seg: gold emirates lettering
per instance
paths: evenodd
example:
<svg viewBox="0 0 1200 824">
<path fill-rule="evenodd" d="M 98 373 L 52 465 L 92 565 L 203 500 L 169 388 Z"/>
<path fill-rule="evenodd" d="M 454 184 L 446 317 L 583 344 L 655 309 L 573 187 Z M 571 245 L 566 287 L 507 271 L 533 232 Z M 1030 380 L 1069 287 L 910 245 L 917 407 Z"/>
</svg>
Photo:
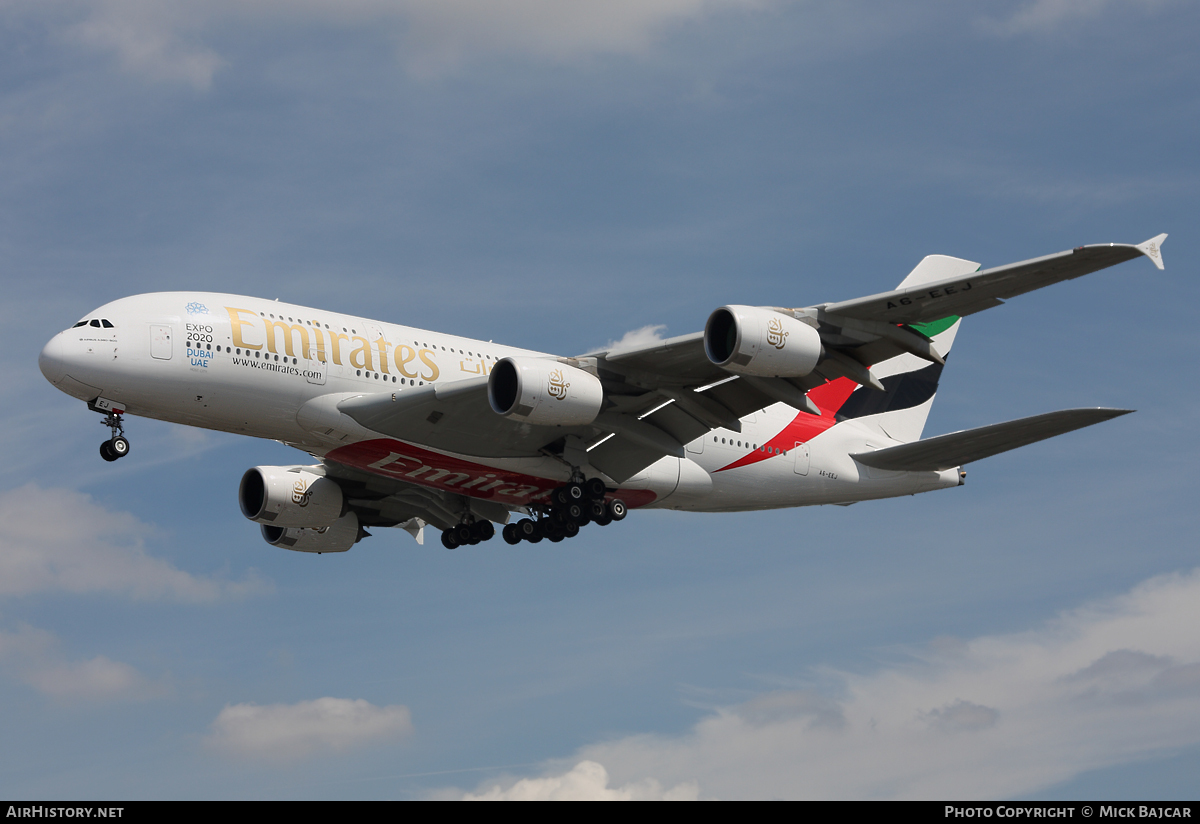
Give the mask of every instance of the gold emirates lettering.
<svg viewBox="0 0 1200 824">
<path fill-rule="evenodd" d="M 561 369 L 556 369 L 550 373 L 548 381 L 548 393 L 557 400 L 563 400 L 566 396 L 566 391 L 570 384 L 565 379 Z"/>
<path fill-rule="evenodd" d="M 306 482 L 302 479 L 298 479 L 293 483 L 292 502 L 302 507 L 306 507 L 309 503 L 310 497 L 308 493 Z"/>
<path fill-rule="evenodd" d="M 769 344 L 780 350 L 784 348 L 788 332 L 784 331 L 782 323 L 779 319 L 773 318 L 768 320 L 767 335 L 767 340 Z"/>
<path fill-rule="evenodd" d="M 428 348 L 416 349 L 406 345 L 394 345 L 382 337 L 376 339 L 374 347 L 365 337 L 348 335 L 329 330 L 329 356 L 334 364 L 345 365 L 344 352 L 349 348 L 348 359 L 351 367 L 375 371 L 374 357 L 377 350 L 379 361 L 379 371 L 390 375 L 388 349 L 392 348 L 392 360 L 399 374 L 409 379 L 421 379 L 432 383 L 441 375 L 436 360 L 436 352 Z M 314 345 L 318 361 L 326 362 L 325 340 L 322 330 L 284 321 L 264 318 L 257 311 L 227 306 L 226 310 L 230 319 L 232 343 L 237 347 L 249 350 L 262 350 L 265 346 L 270 353 L 278 354 L 279 333 L 282 332 L 284 351 L 288 357 L 309 356 Z M 262 333 L 265 343 L 252 343 L 247 337 L 258 338 L 257 331 Z M 424 367 L 418 368 L 412 363 L 418 359 Z M 254 319 L 247 319 L 242 315 L 249 315 Z M 342 347 L 343 342 L 352 346 Z"/>
<path fill-rule="evenodd" d="M 300 345 L 300 352 L 306 355 L 309 351 L 309 338 L 307 329 L 297 324 L 289 324 L 285 321 L 264 320 L 266 326 L 268 351 L 274 354 L 278 353 L 276 346 L 277 337 L 276 332 L 282 330 L 284 335 L 285 353 L 292 358 L 296 355 L 296 350 L 293 345 L 294 339 L 294 333 L 299 333 Z"/>
<path fill-rule="evenodd" d="M 417 357 L 417 351 L 406 345 L 400 345 L 394 348 L 395 365 L 401 375 L 407 378 L 414 379 L 418 377 L 417 371 L 409 371 L 407 365 Z"/>
</svg>

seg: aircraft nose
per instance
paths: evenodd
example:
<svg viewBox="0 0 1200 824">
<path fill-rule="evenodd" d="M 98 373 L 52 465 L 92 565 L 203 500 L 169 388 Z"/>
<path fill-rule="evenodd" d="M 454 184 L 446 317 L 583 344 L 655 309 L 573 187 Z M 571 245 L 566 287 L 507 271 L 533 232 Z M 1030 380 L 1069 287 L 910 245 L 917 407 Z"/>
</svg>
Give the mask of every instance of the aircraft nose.
<svg viewBox="0 0 1200 824">
<path fill-rule="evenodd" d="M 66 374 L 66 367 L 65 348 L 63 338 L 63 333 L 59 333 L 46 344 L 39 356 L 39 368 L 48 381 L 57 386 L 62 380 Z"/>
</svg>

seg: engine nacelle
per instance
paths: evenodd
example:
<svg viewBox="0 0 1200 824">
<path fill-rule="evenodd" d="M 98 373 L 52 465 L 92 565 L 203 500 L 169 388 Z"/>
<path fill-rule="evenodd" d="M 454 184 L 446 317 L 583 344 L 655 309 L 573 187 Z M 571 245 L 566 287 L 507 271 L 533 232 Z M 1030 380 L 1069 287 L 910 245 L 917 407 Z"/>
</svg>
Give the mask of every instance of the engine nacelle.
<svg viewBox="0 0 1200 824">
<path fill-rule="evenodd" d="M 344 552 L 351 548 L 359 539 L 359 525 L 357 517 L 353 512 L 349 512 L 327 527 L 317 528 L 282 527 L 273 525 L 263 524 L 261 528 L 263 537 L 270 545 L 295 551 L 320 553 L 329 552 Z"/>
<path fill-rule="evenodd" d="M 510 357 L 499 360 L 488 377 L 488 396 L 490 405 L 497 414 L 537 424 L 568 426 L 585 425 L 595 420 L 602 406 L 604 395 L 601 381 L 590 373 L 554 360 L 540 358 Z"/>
<path fill-rule="evenodd" d="M 707 356 L 713 363 L 733 373 L 761 377 L 800 377 L 811 373 L 824 353 L 818 331 L 792 317 L 770 309 L 746 306 L 730 305 L 715 310 L 708 319 L 704 334 L 704 345 Z"/>
<path fill-rule="evenodd" d="M 247 470 L 241 481 L 238 494 L 241 511 L 250 520 L 276 527 L 294 527 L 323 528 L 332 526 L 343 513 L 343 496 L 338 483 L 300 467 L 281 467 L 261 466 Z"/>
</svg>

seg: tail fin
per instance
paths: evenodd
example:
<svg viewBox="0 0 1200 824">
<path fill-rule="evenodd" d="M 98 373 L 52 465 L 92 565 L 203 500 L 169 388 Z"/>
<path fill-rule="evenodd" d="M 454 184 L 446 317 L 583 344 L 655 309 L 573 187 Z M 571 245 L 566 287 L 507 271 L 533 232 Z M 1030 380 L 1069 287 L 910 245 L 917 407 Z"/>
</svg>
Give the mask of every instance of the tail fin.
<svg viewBox="0 0 1200 824">
<path fill-rule="evenodd" d="M 862 387 L 857 388 L 837 411 L 837 416 L 842 419 L 853 418 L 880 430 L 890 438 L 906 443 L 919 440 L 928 417 L 943 368 L 943 364 L 933 363 L 911 354 L 903 354 L 872 366 L 872 372 L 884 384 L 884 391 Z M 942 255 L 931 255 L 924 258 L 898 286 L 904 288 L 969 274 L 981 268 L 979 263 Z M 956 315 L 928 323 L 914 324 L 908 327 L 932 340 L 935 348 L 944 358 L 949 355 L 961 321 Z"/>
</svg>

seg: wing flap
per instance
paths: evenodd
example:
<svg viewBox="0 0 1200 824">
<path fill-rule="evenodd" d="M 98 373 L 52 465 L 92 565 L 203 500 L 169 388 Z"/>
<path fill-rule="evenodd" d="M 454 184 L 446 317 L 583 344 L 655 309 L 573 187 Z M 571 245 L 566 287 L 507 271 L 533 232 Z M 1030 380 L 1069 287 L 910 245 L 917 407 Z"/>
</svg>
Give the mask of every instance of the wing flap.
<svg viewBox="0 0 1200 824">
<path fill-rule="evenodd" d="M 899 471 L 939 471 L 960 466 L 1046 439 L 1127 414 L 1134 410 L 1098 408 L 1062 410 L 958 432 L 870 452 L 853 454 L 855 460 L 870 467 Z"/>
</svg>

